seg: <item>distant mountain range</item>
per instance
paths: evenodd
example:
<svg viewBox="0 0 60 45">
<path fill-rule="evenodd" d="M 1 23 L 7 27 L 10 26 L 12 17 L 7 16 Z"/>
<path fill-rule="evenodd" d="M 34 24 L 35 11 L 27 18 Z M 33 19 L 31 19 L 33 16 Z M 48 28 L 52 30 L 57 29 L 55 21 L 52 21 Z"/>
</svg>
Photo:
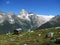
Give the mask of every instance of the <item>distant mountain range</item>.
<svg viewBox="0 0 60 45">
<path fill-rule="evenodd" d="M 41 26 L 37 28 L 37 30 L 42 29 L 49 28 L 60 27 L 60 15 L 58 15 L 54 17 L 47 22 L 42 25 Z"/>
<path fill-rule="evenodd" d="M 7 13 L 6 12 L 0 11 L 0 34 L 2 34 L 2 33 L 6 33 L 10 31 L 10 32 L 13 32 L 14 29 L 16 29 L 16 28 L 22 28 L 23 29 L 23 31 L 26 31 L 30 29 L 35 29 L 44 24 L 46 24 L 46 21 L 48 23 L 48 21 L 51 22 L 51 20 L 50 19 L 52 18 L 52 21 L 54 18 L 53 18 L 54 16 L 45 16 L 45 15 L 39 15 L 34 13 L 36 13 L 28 12 L 25 9 L 22 9 L 22 11 L 19 13 L 19 15 L 16 15 L 15 13 L 12 12 L 7 12 Z M 58 16 L 59 17 L 59 16 Z M 49 21 L 50 20 L 50 21 Z"/>
</svg>

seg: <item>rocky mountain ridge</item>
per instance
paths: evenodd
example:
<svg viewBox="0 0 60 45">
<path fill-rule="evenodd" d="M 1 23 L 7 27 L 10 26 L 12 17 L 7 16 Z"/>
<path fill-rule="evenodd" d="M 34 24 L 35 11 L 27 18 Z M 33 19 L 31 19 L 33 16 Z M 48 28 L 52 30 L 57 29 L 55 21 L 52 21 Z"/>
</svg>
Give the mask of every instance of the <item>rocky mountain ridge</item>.
<svg viewBox="0 0 60 45">
<path fill-rule="evenodd" d="M 24 9 L 21 9 L 23 10 L 19 13 L 21 14 L 16 15 L 15 13 L 11 12 L 6 12 L 8 13 L 1 11 L 0 12 L 0 25 L 1 29 L 0 27 L 0 33 L 4 33 L 5 30 L 5 33 L 9 31 L 13 32 L 13 30 L 17 28 L 21 28 L 25 31 L 27 31 L 29 29 L 35 29 L 42 25 L 43 24 L 47 22 L 46 18 L 44 17 L 46 16 L 38 16 L 38 15 L 34 13 L 28 12 Z M 50 16 L 51 18 L 50 17 L 48 21 L 54 16 Z M 48 17 L 48 16 L 47 15 L 47 17 Z M 7 28 L 8 28 L 8 29 L 7 30 Z M 4 31 L 3 32 L 3 30 L 4 30 Z"/>
</svg>

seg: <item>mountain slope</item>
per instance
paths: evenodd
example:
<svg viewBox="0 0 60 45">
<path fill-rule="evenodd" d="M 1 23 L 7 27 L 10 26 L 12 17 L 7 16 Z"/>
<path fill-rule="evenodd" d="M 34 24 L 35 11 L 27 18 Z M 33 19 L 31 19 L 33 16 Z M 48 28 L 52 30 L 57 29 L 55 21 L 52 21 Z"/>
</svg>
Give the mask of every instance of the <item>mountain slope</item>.
<svg viewBox="0 0 60 45">
<path fill-rule="evenodd" d="M 0 11 L 0 18 L 1 16 L 0 21 L 0 34 L 2 34 L 6 33 L 10 31 L 11 32 L 13 32 L 13 30 L 20 27 L 20 26 L 17 21 L 17 16 L 12 12 L 7 12 L 9 13 L 3 12 Z"/>
<path fill-rule="evenodd" d="M 19 28 L 19 25 L 15 23 L 14 24 L 10 24 L 8 21 L 4 21 L 1 25 L 0 23 L 0 34 L 8 33 L 9 32 L 13 32 L 14 29 Z"/>
<path fill-rule="evenodd" d="M 21 13 L 17 16 L 20 20 L 22 23 L 23 26 L 25 25 L 26 26 L 27 25 L 29 27 L 29 29 L 34 29 L 40 26 L 46 22 L 42 16 L 37 16 L 37 14 L 32 13 L 28 12 L 25 9 L 22 9 Z M 25 22 L 27 21 L 28 23 Z M 29 25 L 27 25 L 27 24 L 29 24 Z M 26 25 L 25 24 L 26 24 Z"/>
<path fill-rule="evenodd" d="M 37 29 L 49 28 L 54 27 L 60 27 L 60 15 L 58 15 L 54 17 L 49 21 L 38 28 Z"/>
<path fill-rule="evenodd" d="M 28 31 L 30 29 L 34 30 L 35 29 L 42 25 L 43 24 L 47 22 L 46 18 L 47 20 L 47 18 L 44 17 L 46 16 L 38 16 L 37 14 L 30 12 L 28 12 L 24 9 L 23 8 L 19 15 L 14 14 L 16 13 L 10 12 L 6 12 L 8 13 L 1 11 L 0 12 L 0 25 L 1 29 L 0 27 L 0 33 L 4 33 L 9 32 L 7 31 L 13 32 L 14 29 L 18 28 L 22 28 L 23 31 Z M 49 19 L 51 19 L 50 17 Z M 47 15 L 47 17 L 48 17 L 48 16 Z M 49 21 L 49 20 L 48 19 L 48 21 Z M 15 26 L 15 27 L 14 28 L 14 26 Z M 3 30 L 4 30 L 4 31 L 3 32 Z"/>
</svg>

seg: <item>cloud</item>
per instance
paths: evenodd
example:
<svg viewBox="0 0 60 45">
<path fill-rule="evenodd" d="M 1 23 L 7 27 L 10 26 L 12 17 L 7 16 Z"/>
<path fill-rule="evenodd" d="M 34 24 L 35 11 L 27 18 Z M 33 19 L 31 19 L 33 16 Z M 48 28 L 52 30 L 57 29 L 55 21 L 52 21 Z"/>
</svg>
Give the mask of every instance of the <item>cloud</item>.
<svg viewBox="0 0 60 45">
<path fill-rule="evenodd" d="M 6 1 L 6 4 L 10 4 L 10 1 Z"/>
</svg>

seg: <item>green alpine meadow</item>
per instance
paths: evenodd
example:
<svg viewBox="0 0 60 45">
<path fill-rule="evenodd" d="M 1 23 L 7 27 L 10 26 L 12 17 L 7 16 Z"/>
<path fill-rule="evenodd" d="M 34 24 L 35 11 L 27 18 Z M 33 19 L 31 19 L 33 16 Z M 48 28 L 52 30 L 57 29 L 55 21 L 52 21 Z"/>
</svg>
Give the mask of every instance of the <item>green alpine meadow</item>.
<svg viewBox="0 0 60 45">
<path fill-rule="evenodd" d="M 44 29 L 38 30 L 27 32 L 23 32 L 18 35 L 12 35 L 12 33 L 5 34 L 1 34 L 0 37 L 0 45 L 60 45 L 60 28 L 56 29 L 55 28 L 52 28 L 48 29 Z M 53 37 L 49 36 L 51 37 L 46 36 L 49 32 L 50 34 L 50 32 L 54 33 Z M 59 40 L 58 41 L 58 39 L 59 39 Z"/>
</svg>

